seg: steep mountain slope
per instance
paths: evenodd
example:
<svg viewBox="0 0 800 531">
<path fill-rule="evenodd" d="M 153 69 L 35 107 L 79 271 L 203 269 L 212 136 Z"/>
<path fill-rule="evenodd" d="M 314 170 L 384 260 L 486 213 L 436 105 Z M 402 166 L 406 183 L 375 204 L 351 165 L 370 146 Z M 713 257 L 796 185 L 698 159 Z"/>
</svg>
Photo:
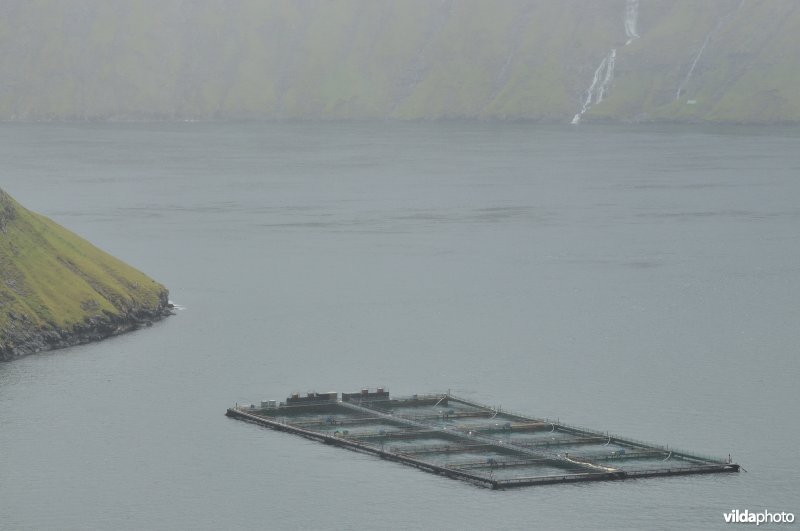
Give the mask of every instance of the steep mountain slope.
<svg viewBox="0 0 800 531">
<path fill-rule="evenodd" d="M 159 319 L 169 314 L 168 292 L 165 288 L 138 271 L 100 250 L 47 218 L 29 211 L 22 207 L 7 194 L 0 189 L 0 362 L 30 353 L 97 340 L 133 329 Z"/>
<path fill-rule="evenodd" d="M 136 2 L 83 1 L 79 2 L 8 0 L 0 5 L 0 44 L 6 55 L 0 66 L 0 120 L 68 119 L 386 119 L 436 119 L 440 118 L 525 119 L 569 122 L 583 107 L 599 65 L 614 51 L 613 69 L 603 70 L 595 88 L 607 80 L 600 103 L 594 94 L 582 119 L 741 122 L 800 122 L 800 104 L 793 95 L 800 80 L 800 4 L 794 0 L 504 0 L 498 3 L 481 0 L 249 0 L 221 1 L 144 0 Z"/>
</svg>

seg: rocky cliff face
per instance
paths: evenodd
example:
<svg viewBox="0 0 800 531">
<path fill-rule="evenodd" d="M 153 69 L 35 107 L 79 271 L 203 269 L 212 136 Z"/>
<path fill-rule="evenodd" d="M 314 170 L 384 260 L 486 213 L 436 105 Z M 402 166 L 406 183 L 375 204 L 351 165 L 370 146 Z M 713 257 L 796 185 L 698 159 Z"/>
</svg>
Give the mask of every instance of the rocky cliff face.
<svg viewBox="0 0 800 531">
<path fill-rule="evenodd" d="M 126 3 L 89 0 L 81 2 L 6 0 L 0 8 L 0 42 L 5 58 L 0 64 L 0 118 L 8 120 L 69 119 L 432 119 L 445 118 L 542 120 L 568 123 L 579 113 L 581 120 L 738 122 L 749 123 L 800 122 L 800 100 L 794 96 L 800 81 L 800 4 L 795 0 L 504 0 L 498 3 L 481 0 L 255 0 L 219 1 L 146 0 Z"/>
<path fill-rule="evenodd" d="M 27 354 L 99 340 L 147 325 L 170 314 L 167 289 L 143 274 L 97 248 L 50 220 L 23 208 L 0 189 L 0 361 L 7 361 Z"/>
</svg>

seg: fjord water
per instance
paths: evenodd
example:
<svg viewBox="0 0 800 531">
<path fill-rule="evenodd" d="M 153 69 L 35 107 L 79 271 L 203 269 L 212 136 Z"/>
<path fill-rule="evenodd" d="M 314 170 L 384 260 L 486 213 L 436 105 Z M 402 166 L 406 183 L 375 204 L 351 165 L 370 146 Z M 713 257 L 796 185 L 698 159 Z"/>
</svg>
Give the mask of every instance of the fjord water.
<svg viewBox="0 0 800 531">
<path fill-rule="evenodd" d="M 723 513 L 732 509 L 798 512 L 797 440 L 800 316 L 800 133 L 797 129 L 569 126 L 492 123 L 182 123 L 174 124 L 1 124 L 2 186 L 28 208 L 41 212 L 169 286 L 173 300 L 186 308 L 151 328 L 88 346 L 29 356 L 0 367 L 0 529 L 502 528 L 627 529 L 723 528 Z M 366 386 L 387 385 L 394 394 L 445 391 L 511 409 L 708 454 L 733 457 L 747 473 L 554 486 L 494 492 L 225 418 L 230 405 L 284 398 L 290 391 L 351 391 Z"/>
</svg>

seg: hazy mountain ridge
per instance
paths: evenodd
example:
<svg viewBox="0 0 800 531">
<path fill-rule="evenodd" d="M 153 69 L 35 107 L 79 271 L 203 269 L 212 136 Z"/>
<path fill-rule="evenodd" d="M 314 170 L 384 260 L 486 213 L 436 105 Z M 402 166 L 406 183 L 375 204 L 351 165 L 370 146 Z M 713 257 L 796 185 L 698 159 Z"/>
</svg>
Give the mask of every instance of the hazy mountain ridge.
<svg viewBox="0 0 800 531">
<path fill-rule="evenodd" d="M 800 104 L 793 94 L 800 83 L 800 4 L 792 0 L 755 1 L 751 0 L 642 0 L 636 3 L 636 37 L 626 46 L 626 0 L 510 0 L 493 3 L 476 0 L 361 0 L 181 1 L 112 2 L 91 0 L 82 3 L 14 0 L 0 6 L 0 44 L 8 57 L 0 66 L 0 120 L 75 119 L 436 119 L 440 118 L 525 119 L 569 122 L 580 109 L 597 67 L 613 48 L 616 61 L 602 102 L 591 104 L 582 119 L 633 121 L 800 122 Z"/>
<path fill-rule="evenodd" d="M 45 217 L 28 211 L 0 189 L 0 362 L 27 354 L 93 341 L 134 329 L 170 314 L 167 289 L 140 272 L 104 252 Z"/>
</svg>

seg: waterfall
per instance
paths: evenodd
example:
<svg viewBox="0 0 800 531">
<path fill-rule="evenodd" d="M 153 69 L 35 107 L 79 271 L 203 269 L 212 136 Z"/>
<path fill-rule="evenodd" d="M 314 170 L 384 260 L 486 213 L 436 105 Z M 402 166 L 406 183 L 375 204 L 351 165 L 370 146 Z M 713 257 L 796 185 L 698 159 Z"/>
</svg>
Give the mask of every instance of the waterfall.
<svg viewBox="0 0 800 531">
<path fill-rule="evenodd" d="M 627 0 L 626 5 L 624 26 L 627 39 L 626 46 L 639 37 L 637 30 L 639 0 Z"/>
<path fill-rule="evenodd" d="M 613 79 L 616 56 L 616 48 L 613 48 L 603 59 L 597 68 L 594 73 L 593 79 L 588 89 L 584 93 L 581 103 L 581 110 L 574 117 L 571 123 L 576 124 L 580 123 L 581 117 L 586 113 L 593 103 L 598 104 L 602 102 L 605 95 L 608 91 Z M 626 0 L 626 5 L 624 23 L 625 32 L 627 39 L 625 47 L 639 37 L 637 30 L 639 0 Z"/>
<path fill-rule="evenodd" d="M 594 103 L 601 103 L 604 95 L 607 91 L 613 78 L 616 54 L 616 49 L 612 49 L 610 53 L 604 57 L 600 64 L 595 71 L 592 82 L 588 89 L 584 93 L 584 97 L 582 101 L 582 108 L 574 117 L 571 123 L 578 124 L 582 116 L 590 107 Z"/>
<path fill-rule="evenodd" d="M 698 62 L 709 42 L 711 38 L 713 31 L 708 33 L 701 47 L 695 57 L 686 75 L 678 87 L 675 98 L 676 100 L 680 99 L 681 94 L 686 85 L 689 81 Z"/>
<path fill-rule="evenodd" d="M 711 40 L 715 35 L 724 25 L 742 6 L 745 0 L 741 0 L 737 7 L 732 11 L 720 18 L 716 25 L 706 36 L 702 45 L 696 55 L 686 75 L 679 85 L 676 93 L 675 100 L 679 100 L 682 92 L 688 83 L 703 53 Z"/>
<path fill-rule="evenodd" d="M 606 65 L 605 74 L 602 82 L 598 88 L 598 92 L 596 100 L 596 103 L 602 103 L 604 94 L 608 88 L 612 80 L 614 71 L 616 54 L 616 49 L 612 49 L 606 60 Z"/>
<path fill-rule="evenodd" d="M 585 92 L 585 98 L 582 103 L 582 108 L 574 117 L 571 123 L 575 124 L 579 123 L 581 116 L 587 111 L 591 104 L 595 89 L 598 83 L 602 71 L 605 67 L 607 62 L 607 57 L 605 57 L 596 70 L 594 74 L 593 80 L 590 86 Z"/>
</svg>

